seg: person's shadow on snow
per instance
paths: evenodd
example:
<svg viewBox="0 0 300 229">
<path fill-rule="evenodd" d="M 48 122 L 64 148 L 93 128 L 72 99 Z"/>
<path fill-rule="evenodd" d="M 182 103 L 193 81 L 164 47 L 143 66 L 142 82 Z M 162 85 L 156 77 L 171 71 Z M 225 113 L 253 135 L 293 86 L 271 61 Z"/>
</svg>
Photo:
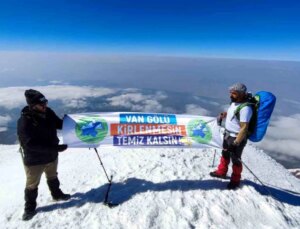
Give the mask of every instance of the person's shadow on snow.
<svg viewBox="0 0 300 229">
<path fill-rule="evenodd" d="M 146 180 L 135 178 L 129 178 L 123 182 L 113 183 L 112 184 L 108 200 L 112 203 L 118 205 L 122 204 L 130 199 L 137 194 L 149 191 L 158 192 L 170 190 L 171 191 L 181 191 L 183 192 L 193 190 L 203 190 L 207 191 L 215 189 L 226 190 L 226 185 L 223 181 L 215 179 L 211 180 L 176 180 L 159 183 L 155 183 Z M 87 203 L 103 203 L 108 186 L 108 183 L 97 188 L 91 190 L 85 193 L 77 193 L 73 194 L 71 200 L 67 202 L 58 202 L 54 204 L 38 208 L 37 211 L 42 212 L 52 211 L 52 210 L 69 208 L 74 206 L 79 207 Z M 258 192 L 263 195 L 269 195 L 281 202 L 296 206 L 300 206 L 300 194 L 290 192 L 287 190 L 279 189 L 272 187 L 260 185 L 248 180 L 244 180 L 243 186 L 252 186 Z"/>
<path fill-rule="evenodd" d="M 262 195 L 265 195 L 270 196 L 276 200 L 282 202 L 282 203 L 286 203 L 290 205 L 296 206 L 300 206 L 300 193 L 282 188 L 274 186 L 272 186 L 262 185 L 249 180 L 244 180 L 243 183 L 244 186 L 251 186 L 258 192 Z"/>
<path fill-rule="evenodd" d="M 172 191 L 182 191 L 199 190 L 226 189 L 226 185 L 222 182 L 218 180 L 179 180 L 169 181 L 161 183 L 154 183 L 150 181 L 145 180 L 136 178 L 130 178 L 122 182 L 112 183 L 110 191 L 108 200 L 114 204 L 119 205 L 131 199 L 134 195 L 145 192 L 150 191 L 155 191 L 155 192 L 171 190 Z M 97 188 L 92 189 L 85 193 L 77 193 L 73 194 L 71 199 L 66 202 L 57 202 L 53 204 L 46 206 L 37 208 L 37 212 L 43 212 L 52 211 L 58 209 L 64 209 L 76 206 L 79 207 L 87 203 L 103 203 L 105 199 L 105 195 L 108 187 L 108 183 Z"/>
</svg>

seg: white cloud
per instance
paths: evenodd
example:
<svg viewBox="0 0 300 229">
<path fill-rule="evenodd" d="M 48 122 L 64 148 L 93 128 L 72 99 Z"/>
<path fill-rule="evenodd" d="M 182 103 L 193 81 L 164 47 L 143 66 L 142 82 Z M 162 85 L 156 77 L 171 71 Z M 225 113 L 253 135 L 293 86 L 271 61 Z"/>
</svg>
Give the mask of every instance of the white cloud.
<svg viewBox="0 0 300 229">
<path fill-rule="evenodd" d="M 41 91 L 46 97 L 49 101 L 51 105 L 51 100 L 61 100 L 66 106 L 71 107 L 85 107 L 85 99 L 91 97 L 99 97 L 115 93 L 118 90 L 107 88 L 100 88 L 84 86 L 79 86 L 51 85 L 47 86 L 31 87 L 32 88 Z M 26 105 L 24 94 L 25 90 L 30 87 L 7 87 L 5 88 L 0 88 L 0 106 L 8 109 L 19 108 L 22 106 Z"/>
<path fill-rule="evenodd" d="M 290 103 L 294 105 L 300 105 L 300 102 L 295 100 L 287 99 L 283 99 L 284 102 L 286 102 Z"/>
<path fill-rule="evenodd" d="M 1 127 L 2 125 L 6 125 L 10 120 L 11 122 L 11 117 L 8 115 L 4 116 L 0 116 L 0 123 Z"/>
<path fill-rule="evenodd" d="M 193 104 L 187 104 L 186 107 L 186 113 L 189 114 L 196 115 L 200 115 L 205 116 L 210 114 L 211 113 L 207 110 L 197 105 Z"/>
<path fill-rule="evenodd" d="M 220 106 L 220 104 L 216 102 L 212 101 L 210 100 L 212 99 L 204 99 L 200 97 L 196 96 L 194 96 L 194 100 L 195 99 L 203 103 L 209 104 L 215 106 Z"/>
<path fill-rule="evenodd" d="M 99 97 L 111 94 L 116 92 L 116 90 L 115 89 L 105 88 L 100 88 L 84 86 L 75 86 L 55 85 L 49 85 L 51 86 L 41 87 L 37 87 L 37 90 L 39 90 L 50 100 L 61 100 L 68 102 L 75 99 L 81 99 L 91 97 Z"/>
<path fill-rule="evenodd" d="M 55 85 L 59 84 L 63 84 L 65 82 L 58 80 L 53 80 L 48 83 L 52 84 L 56 84 Z"/>
<path fill-rule="evenodd" d="M 18 108 L 21 106 L 26 104 L 25 97 L 24 99 L 24 94 L 25 88 L 19 87 L 7 87 L 5 88 L 0 88 L 0 107 L 3 107 L 9 109 Z"/>
<path fill-rule="evenodd" d="M 6 127 L 0 127 L 0 132 L 4 132 L 7 131 L 8 128 Z"/>
<path fill-rule="evenodd" d="M 4 116 L 0 116 L 0 132 L 6 131 L 7 129 L 7 127 L 6 127 L 8 123 L 12 120 L 10 116 L 8 115 Z"/>
<path fill-rule="evenodd" d="M 167 97 L 164 93 L 160 92 L 150 95 L 143 95 L 142 93 L 136 92 L 133 91 L 128 93 L 115 96 L 112 97 L 107 99 L 109 102 L 111 106 L 118 106 L 127 108 L 133 111 L 155 112 L 161 112 L 164 110 L 162 105 L 161 105 L 159 101 L 164 99 Z"/>
<path fill-rule="evenodd" d="M 87 98 L 95 98 L 108 95 L 112 95 L 116 93 L 123 93 L 123 94 L 109 98 L 108 100 L 111 105 L 125 107 L 131 110 L 150 112 L 148 111 L 156 112 L 169 111 L 171 108 L 163 107 L 159 102 L 167 97 L 167 95 L 160 91 L 156 92 L 155 94 L 145 95 L 141 93 L 139 89 L 132 88 L 124 89 L 124 90 L 98 87 L 79 86 L 63 85 L 48 85 L 50 86 L 26 87 L 14 87 L 0 88 L 0 107 L 3 107 L 7 109 L 21 108 L 26 105 L 24 94 L 25 90 L 31 88 L 39 91 L 44 94 L 49 101 L 50 105 L 53 100 L 60 100 L 66 107 L 79 108 L 83 108 L 87 106 Z"/>
<path fill-rule="evenodd" d="M 284 139 L 291 139 L 296 140 L 300 139 L 300 114 L 296 114 L 288 117 L 279 117 L 273 121 L 269 127 L 268 132 L 268 137 L 275 139 L 283 140 Z"/>
<path fill-rule="evenodd" d="M 122 90 L 124 91 L 122 92 L 131 93 L 138 93 L 140 90 L 136 88 L 127 88 Z"/>
<path fill-rule="evenodd" d="M 267 130 L 267 134 L 264 139 L 261 143 L 257 144 L 262 148 L 269 151 L 278 152 L 295 157 L 300 158 L 300 113 L 292 116 L 286 117 L 279 117 L 272 122 Z"/>
<path fill-rule="evenodd" d="M 65 106 L 71 108 L 82 108 L 87 107 L 88 104 L 85 98 L 81 99 L 72 99 L 67 102 L 69 103 L 64 103 Z"/>
</svg>

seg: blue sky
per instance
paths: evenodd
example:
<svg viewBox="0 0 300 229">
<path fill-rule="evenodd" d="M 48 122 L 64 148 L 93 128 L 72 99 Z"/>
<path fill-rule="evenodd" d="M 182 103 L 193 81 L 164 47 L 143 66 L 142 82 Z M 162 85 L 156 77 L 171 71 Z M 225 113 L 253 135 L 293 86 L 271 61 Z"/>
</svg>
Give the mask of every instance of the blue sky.
<svg viewBox="0 0 300 229">
<path fill-rule="evenodd" d="M 19 51 L 55 51 L 90 52 L 122 54 L 170 55 L 247 58 L 267 59 L 300 60 L 300 1 L 254 0 L 249 1 L 231 0 L 186 0 L 182 1 L 156 0 L 147 1 L 137 0 L 109 0 L 105 1 L 97 0 L 67 0 L 61 1 L 53 0 L 49 1 L 39 0 L 10 0 L 0 1 L 0 50 Z"/>
</svg>

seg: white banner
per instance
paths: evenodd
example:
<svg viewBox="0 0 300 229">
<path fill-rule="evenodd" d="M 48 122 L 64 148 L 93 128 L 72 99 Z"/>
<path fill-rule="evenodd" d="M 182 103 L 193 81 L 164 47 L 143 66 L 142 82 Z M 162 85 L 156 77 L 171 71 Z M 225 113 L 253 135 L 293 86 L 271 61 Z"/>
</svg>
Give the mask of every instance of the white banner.
<svg viewBox="0 0 300 229">
<path fill-rule="evenodd" d="M 165 114 L 124 112 L 116 112 L 112 113 L 91 113 L 73 114 L 65 115 L 63 126 L 63 142 L 70 147 L 75 147 L 96 148 L 100 146 L 131 147 L 187 147 L 206 148 L 211 147 L 218 148 L 222 148 L 222 136 L 220 128 L 217 124 L 216 118 L 212 117 L 187 115 Z"/>
</svg>

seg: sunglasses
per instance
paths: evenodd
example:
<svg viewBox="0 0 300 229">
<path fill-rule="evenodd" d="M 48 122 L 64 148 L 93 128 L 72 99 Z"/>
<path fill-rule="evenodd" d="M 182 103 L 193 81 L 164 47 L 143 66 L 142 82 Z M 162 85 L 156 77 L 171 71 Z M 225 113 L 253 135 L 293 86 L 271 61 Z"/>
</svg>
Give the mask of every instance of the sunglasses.
<svg viewBox="0 0 300 229">
<path fill-rule="evenodd" d="M 34 105 L 36 106 L 40 106 L 38 107 L 45 108 L 47 106 L 48 102 L 44 102 L 46 103 L 41 103 Z"/>
</svg>

